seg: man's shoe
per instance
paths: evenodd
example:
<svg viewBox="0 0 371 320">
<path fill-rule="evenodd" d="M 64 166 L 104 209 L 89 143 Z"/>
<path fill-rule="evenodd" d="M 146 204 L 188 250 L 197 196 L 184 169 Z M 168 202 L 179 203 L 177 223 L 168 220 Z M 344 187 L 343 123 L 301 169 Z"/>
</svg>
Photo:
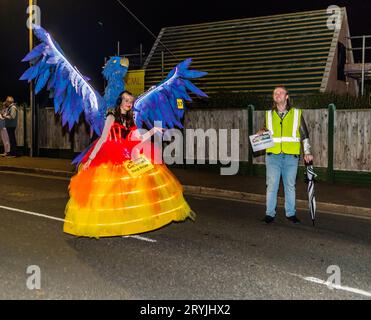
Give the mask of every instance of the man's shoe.
<svg viewBox="0 0 371 320">
<path fill-rule="evenodd" d="M 266 223 L 267 224 L 268 224 L 274 221 L 274 217 L 267 215 L 266 215 L 262 221 Z"/>
<path fill-rule="evenodd" d="M 0 154 L 0 156 L 4 157 L 8 154 L 7 153 L 4 153 Z"/>
<path fill-rule="evenodd" d="M 296 216 L 295 214 L 294 216 L 288 217 L 287 218 L 288 220 L 295 224 L 301 223 L 300 222 L 300 221 Z"/>
<path fill-rule="evenodd" d="M 5 157 L 8 158 L 16 158 L 16 155 L 7 154 Z"/>
</svg>

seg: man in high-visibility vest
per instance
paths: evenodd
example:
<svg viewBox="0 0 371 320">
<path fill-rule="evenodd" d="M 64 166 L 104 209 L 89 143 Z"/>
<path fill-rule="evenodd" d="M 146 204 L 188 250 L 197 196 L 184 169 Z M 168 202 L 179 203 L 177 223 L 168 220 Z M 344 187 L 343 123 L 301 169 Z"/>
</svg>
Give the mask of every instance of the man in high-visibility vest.
<svg viewBox="0 0 371 320">
<path fill-rule="evenodd" d="M 311 152 L 311 147 L 309 143 L 309 134 L 301 110 L 291 107 L 287 89 L 283 86 L 277 86 L 273 92 L 273 106 L 272 110 L 267 111 L 265 117 L 265 128 L 261 129 L 257 134 L 261 134 L 265 131 L 269 130 L 272 134 L 274 145 L 273 147 L 266 149 L 266 183 L 267 187 L 266 194 L 266 214 L 263 220 L 266 224 L 273 222 L 276 215 L 277 196 L 281 175 L 283 181 L 285 197 L 285 210 L 287 219 L 294 223 L 301 223 L 296 214 L 296 178 L 300 153 L 301 141 L 303 144 L 304 162 L 314 161 Z"/>
</svg>

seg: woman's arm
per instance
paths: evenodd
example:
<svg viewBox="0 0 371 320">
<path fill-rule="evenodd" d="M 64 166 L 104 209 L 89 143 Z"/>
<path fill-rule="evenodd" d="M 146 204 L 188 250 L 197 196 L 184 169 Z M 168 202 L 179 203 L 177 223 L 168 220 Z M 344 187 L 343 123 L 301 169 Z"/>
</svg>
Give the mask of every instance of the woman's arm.
<svg viewBox="0 0 371 320">
<path fill-rule="evenodd" d="M 144 141 L 148 139 L 157 132 L 163 133 L 162 132 L 166 129 L 159 127 L 153 127 L 153 128 L 142 136 L 142 140 Z"/>
<path fill-rule="evenodd" d="M 102 145 L 107 139 L 108 135 L 112 125 L 113 124 L 115 119 L 113 115 L 112 116 L 111 114 L 107 116 L 102 134 L 99 139 L 90 155 L 89 156 L 88 160 L 85 163 L 83 167 L 84 171 L 85 170 L 89 167 L 91 162 L 99 151 Z"/>
<path fill-rule="evenodd" d="M 148 139 L 157 132 L 158 132 L 162 133 L 165 129 L 160 127 L 153 127 L 153 128 L 145 133 L 146 134 L 141 135 L 138 129 L 134 131 L 133 138 L 136 140 L 140 140 L 144 141 Z"/>
</svg>

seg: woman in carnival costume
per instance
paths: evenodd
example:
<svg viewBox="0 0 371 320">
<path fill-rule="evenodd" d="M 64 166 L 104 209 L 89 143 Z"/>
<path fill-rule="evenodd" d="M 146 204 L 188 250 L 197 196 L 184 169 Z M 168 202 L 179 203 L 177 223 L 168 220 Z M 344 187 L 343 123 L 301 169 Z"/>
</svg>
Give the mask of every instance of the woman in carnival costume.
<svg viewBox="0 0 371 320">
<path fill-rule="evenodd" d="M 125 164 L 131 163 L 133 151 L 136 146 L 147 139 L 160 128 L 154 128 L 143 135 L 139 135 L 134 122 L 132 108 L 134 97 L 126 91 L 121 94 L 116 108 L 108 111 L 103 132 L 100 138 L 84 157 L 82 161 L 83 167 L 71 180 L 70 187 L 70 199 L 66 208 L 66 221 L 64 225 L 64 231 L 73 235 L 97 237 L 136 234 L 159 228 L 173 221 L 181 221 L 191 216 L 191 210 L 182 195 L 182 187 L 177 180 L 164 164 L 153 164 L 154 160 L 151 154 L 147 154 L 145 159 L 150 159 L 146 172 L 136 176 L 131 173 Z"/>
<path fill-rule="evenodd" d="M 176 66 L 164 81 L 143 94 L 135 101 L 130 92 L 124 90 L 123 80 L 129 63 L 120 57 L 112 57 L 108 62 L 103 72 L 108 82 L 103 98 L 89 84 L 87 78 L 83 76 L 68 62 L 59 46 L 41 26 L 34 26 L 34 32 L 42 43 L 27 55 L 23 61 L 36 61 L 37 71 L 33 66 L 22 75 L 21 80 L 31 80 L 37 77 L 36 93 L 47 84 L 54 98 L 55 112 L 62 114 L 62 125 L 68 124 L 70 129 L 78 122 L 79 116 L 83 111 L 87 121 L 100 138 L 79 155 L 73 162 L 79 167 L 78 172 L 72 179 L 69 187 L 70 197 L 65 212 L 64 232 L 78 236 L 97 237 L 131 235 L 156 229 L 175 221 L 182 221 L 189 217 L 194 219 L 194 214 L 184 199 L 182 187 L 176 178 L 167 168 L 165 164 L 154 161 L 153 145 L 149 140 L 152 135 L 163 130 L 177 127 L 182 128 L 181 120 L 185 111 L 176 107 L 180 98 L 191 102 L 187 89 L 200 97 L 208 97 L 187 79 L 203 77 L 206 73 L 188 69 L 192 59 L 186 60 Z M 161 121 L 162 128 L 153 127 L 156 121 Z M 152 148 L 142 148 L 143 143 L 149 143 Z M 145 133 L 139 129 L 149 129 Z"/>
</svg>

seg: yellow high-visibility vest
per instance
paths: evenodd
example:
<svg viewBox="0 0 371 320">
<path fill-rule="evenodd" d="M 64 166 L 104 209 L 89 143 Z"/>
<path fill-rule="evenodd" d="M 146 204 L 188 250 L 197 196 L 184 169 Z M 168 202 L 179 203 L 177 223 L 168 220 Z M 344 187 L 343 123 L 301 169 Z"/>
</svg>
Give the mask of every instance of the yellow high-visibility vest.
<svg viewBox="0 0 371 320">
<path fill-rule="evenodd" d="M 271 131 L 274 143 L 274 147 L 266 149 L 266 152 L 269 153 L 279 154 L 281 153 L 299 155 L 300 153 L 300 123 L 301 115 L 302 111 L 299 109 L 291 108 L 284 117 L 285 118 L 281 119 L 277 112 L 271 110 L 266 112 L 266 126 L 270 132 Z"/>
</svg>

